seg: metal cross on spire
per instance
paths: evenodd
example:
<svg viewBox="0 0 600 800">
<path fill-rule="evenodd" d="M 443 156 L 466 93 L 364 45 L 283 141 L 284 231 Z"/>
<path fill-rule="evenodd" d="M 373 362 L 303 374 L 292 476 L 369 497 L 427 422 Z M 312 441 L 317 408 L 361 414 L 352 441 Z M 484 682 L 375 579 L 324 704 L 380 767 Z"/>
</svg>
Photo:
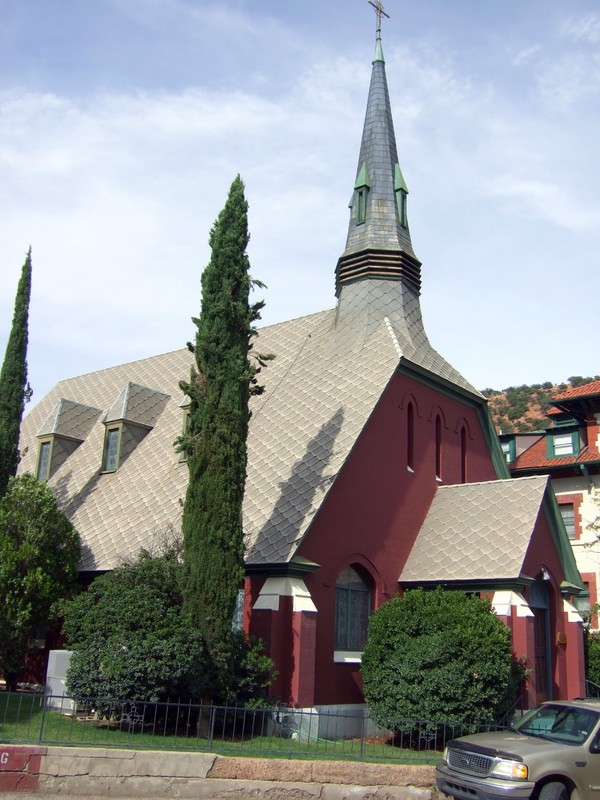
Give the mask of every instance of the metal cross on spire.
<svg viewBox="0 0 600 800">
<path fill-rule="evenodd" d="M 373 6 L 374 9 L 377 16 L 377 39 L 381 39 L 381 21 L 382 15 L 389 19 L 391 17 L 385 11 L 382 5 L 381 0 L 368 0 L 369 4 Z"/>
</svg>

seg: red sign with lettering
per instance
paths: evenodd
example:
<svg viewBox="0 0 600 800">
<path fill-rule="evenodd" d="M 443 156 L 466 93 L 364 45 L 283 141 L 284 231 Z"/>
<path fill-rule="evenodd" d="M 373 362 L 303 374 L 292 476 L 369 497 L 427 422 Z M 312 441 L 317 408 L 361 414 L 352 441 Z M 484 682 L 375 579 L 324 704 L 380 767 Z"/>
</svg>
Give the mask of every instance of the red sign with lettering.
<svg viewBox="0 0 600 800">
<path fill-rule="evenodd" d="M 9 746 L 0 746 L 0 791 L 35 791 L 38 787 L 41 758 L 46 752 L 46 748 L 22 746 Z"/>
</svg>

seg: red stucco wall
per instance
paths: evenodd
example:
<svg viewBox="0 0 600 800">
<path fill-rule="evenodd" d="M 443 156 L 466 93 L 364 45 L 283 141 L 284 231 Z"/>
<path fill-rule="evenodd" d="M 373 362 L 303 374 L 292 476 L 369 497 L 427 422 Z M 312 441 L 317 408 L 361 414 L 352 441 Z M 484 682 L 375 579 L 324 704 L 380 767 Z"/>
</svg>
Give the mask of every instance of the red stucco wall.
<svg viewBox="0 0 600 800">
<path fill-rule="evenodd" d="M 339 474 L 297 553 L 321 566 L 304 579 L 318 613 L 307 616 L 293 612 L 291 598 L 280 598 L 280 611 L 250 611 L 264 580 L 253 578 L 248 587 L 247 622 L 252 633 L 265 637 L 279 673 L 271 694 L 277 699 L 300 706 L 364 702 L 359 663 L 336 663 L 334 657 L 335 585 L 338 574 L 348 565 L 359 565 L 371 578 L 374 609 L 398 592 L 398 579 L 439 484 L 462 483 L 464 466 L 461 448 L 461 429 L 466 429 L 466 482 L 495 480 L 497 476 L 476 409 L 470 405 L 402 374 L 395 374 Z M 582 694 L 583 666 L 582 639 L 579 624 L 567 621 L 560 591 L 562 572 L 546 515 L 541 512 L 524 562 L 524 573 L 534 579 L 544 568 L 551 577 L 550 605 L 553 697 L 567 697 Z M 532 657 L 533 629 L 531 620 L 513 615 L 505 621 L 514 629 L 515 655 Z M 407 409 L 410 402 L 414 410 L 414 440 L 412 469 L 407 468 Z M 441 480 L 436 474 L 436 416 L 441 418 Z M 531 702 L 536 698 L 535 680 L 528 680 L 527 696 Z M 314 674 L 314 692 L 309 688 Z"/>
<path fill-rule="evenodd" d="M 542 509 L 538 517 L 523 566 L 523 572 L 534 579 L 544 573 L 547 577 L 546 584 L 548 589 L 551 637 L 550 645 L 552 669 L 552 695 L 554 699 L 568 699 L 585 695 L 585 671 L 583 649 L 583 639 L 580 622 L 570 622 L 564 609 L 564 601 L 560 591 L 560 585 L 564 577 L 557 551 L 554 544 L 548 519 Z M 531 662 L 532 655 L 531 651 L 526 653 L 517 653 L 517 655 L 527 655 Z M 524 595 L 528 601 L 531 593 L 526 589 Z M 533 673 L 528 682 L 530 686 L 534 681 Z M 535 685 L 530 690 L 535 691 Z"/>
<path fill-rule="evenodd" d="M 344 466 L 299 550 L 299 554 L 322 566 L 305 580 L 318 611 L 315 660 L 316 664 L 315 703 L 350 703 L 363 701 L 359 664 L 336 664 L 333 659 L 334 605 L 336 577 L 347 564 L 360 563 L 372 577 L 374 585 L 374 607 L 378 606 L 397 592 L 399 575 L 424 519 L 436 490 L 435 418 L 438 413 L 442 419 L 442 481 L 448 484 L 461 483 L 461 425 L 467 427 L 467 481 L 493 480 L 496 475 L 476 411 L 468 405 L 398 373 L 393 378 Z M 414 471 L 408 471 L 406 460 L 406 415 L 409 400 L 414 405 Z"/>
</svg>

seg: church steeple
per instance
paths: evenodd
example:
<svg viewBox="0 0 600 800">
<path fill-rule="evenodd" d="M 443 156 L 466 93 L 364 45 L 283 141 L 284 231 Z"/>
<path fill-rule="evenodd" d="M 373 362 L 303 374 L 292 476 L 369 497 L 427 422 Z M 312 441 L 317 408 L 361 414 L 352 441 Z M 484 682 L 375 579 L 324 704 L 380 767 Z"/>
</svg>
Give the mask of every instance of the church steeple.
<svg viewBox="0 0 600 800">
<path fill-rule="evenodd" d="M 346 247 L 338 262 L 336 270 L 336 294 L 338 298 L 344 284 L 371 278 L 406 282 L 418 293 L 420 289 L 420 264 L 413 251 L 407 217 L 407 187 L 399 165 L 381 41 L 381 16 L 387 16 L 379 0 L 368 0 L 377 13 L 377 39 L 355 183 L 350 205 L 351 211 Z"/>
</svg>

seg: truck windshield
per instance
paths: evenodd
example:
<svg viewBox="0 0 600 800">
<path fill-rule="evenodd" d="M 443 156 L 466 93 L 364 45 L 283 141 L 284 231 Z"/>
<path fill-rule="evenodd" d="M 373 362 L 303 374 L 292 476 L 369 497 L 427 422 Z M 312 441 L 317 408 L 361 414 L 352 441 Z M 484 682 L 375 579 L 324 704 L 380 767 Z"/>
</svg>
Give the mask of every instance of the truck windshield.
<svg viewBox="0 0 600 800">
<path fill-rule="evenodd" d="M 580 745 L 585 741 L 598 722 L 599 716 L 598 712 L 590 709 L 560 705 L 554 705 L 550 703 L 534 708 L 513 726 L 515 730 L 522 734 L 550 740 L 567 744 Z"/>
</svg>

